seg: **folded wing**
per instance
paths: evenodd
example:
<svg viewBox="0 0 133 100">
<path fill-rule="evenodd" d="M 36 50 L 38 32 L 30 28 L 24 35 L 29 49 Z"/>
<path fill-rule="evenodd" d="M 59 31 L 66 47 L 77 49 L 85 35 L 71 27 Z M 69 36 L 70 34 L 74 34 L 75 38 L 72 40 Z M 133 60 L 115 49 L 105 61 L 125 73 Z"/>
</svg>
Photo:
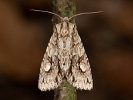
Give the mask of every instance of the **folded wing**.
<svg viewBox="0 0 133 100">
<path fill-rule="evenodd" d="M 38 86 L 41 91 L 44 91 L 54 89 L 58 87 L 61 83 L 62 81 L 62 77 L 61 73 L 59 69 L 58 61 L 58 57 L 57 42 L 57 30 L 55 29 L 53 34 L 47 47 L 46 52 L 44 55 L 43 62 L 42 60 L 40 71 L 39 77 Z"/>
<path fill-rule="evenodd" d="M 91 71 L 90 65 L 84 48 L 79 35 L 78 34 L 76 26 L 76 24 L 74 28 L 73 26 L 73 45 L 72 58 L 72 62 L 71 66 L 66 75 L 68 82 L 72 85 L 78 89 L 80 89 L 89 90 L 93 88 L 93 83 Z"/>
</svg>

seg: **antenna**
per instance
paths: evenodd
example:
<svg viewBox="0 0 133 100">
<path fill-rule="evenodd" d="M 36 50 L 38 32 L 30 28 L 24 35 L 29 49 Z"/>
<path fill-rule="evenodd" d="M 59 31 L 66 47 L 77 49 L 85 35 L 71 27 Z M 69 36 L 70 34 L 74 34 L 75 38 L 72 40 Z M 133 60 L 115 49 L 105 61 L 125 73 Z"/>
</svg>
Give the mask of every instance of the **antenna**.
<svg viewBox="0 0 133 100">
<path fill-rule="evenodd" d="M 49 11 L 45 11 L 41 10 L 30 9 L 30 11 L 43 12 L 49 13 L 57 16 L 62 19 L 64 18 L 55 13 Z"/>
<path fill-rule="evenodd" d="M 74 17 L 81 15 L 90 14 L 94 14 L 104 12 L 102 11 L 99 11 L 95 12 L 88 12 L 76 14 L 68 18 L 68 20 L 72 19 Z M 49 11 L 45 11 L 41 10 L 30 9 L 30 11 L 43 12 L 49 13 L 57 16 L 61 19 L 63 20 L 64 18 L 57 14 Z"/>
<path fill-rule="evenodd" d="M 69 20 L 73 18 L 74 17 L 81 15 L 88 14 L 94 14 L 104 12 L 102 11 L 98 11 L 96 12 L 90 12 L 80 13 L 70 17 L 69 16 Z"/>
</svg>

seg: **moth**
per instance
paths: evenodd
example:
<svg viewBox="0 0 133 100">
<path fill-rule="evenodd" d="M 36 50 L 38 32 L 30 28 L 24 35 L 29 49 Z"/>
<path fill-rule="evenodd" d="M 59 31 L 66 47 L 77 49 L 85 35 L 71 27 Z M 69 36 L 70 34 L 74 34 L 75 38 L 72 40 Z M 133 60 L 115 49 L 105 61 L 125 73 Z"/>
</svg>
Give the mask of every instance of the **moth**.
<svg viewBox="0 0 133 100">
<path fill-rule="evenodd" d="M 90 65 L 82 42 L 80 37 L 78 33 L 76 24 L 70 23 L 69 20 L 76 16 L 83 14 L 87 14 L 98 13 L 102 11 L 97 12 L 83 13 L 77 14 L 71 17 L 64 17 L 64 18 L 54 13 L 48 11 L 36 10 L 32 10 L 34 11 L 43 12 L 47 12 L 57 16 L 61 19 L 61 23 L 59 23 L 55 25 L 53 30 L 53 34 L 49 42 L 44 55 L 43 60 L 41 64 L 39 78 L 38 83 L 38 87 L 41 91 L 45 91 L 57 88 L 62 83 L 62 79 L 64 78 L 68 79 L 67 80 L 70 84 L 78 89 L 91 90 L 93 87 L 93 82 Z"/>
</svg>

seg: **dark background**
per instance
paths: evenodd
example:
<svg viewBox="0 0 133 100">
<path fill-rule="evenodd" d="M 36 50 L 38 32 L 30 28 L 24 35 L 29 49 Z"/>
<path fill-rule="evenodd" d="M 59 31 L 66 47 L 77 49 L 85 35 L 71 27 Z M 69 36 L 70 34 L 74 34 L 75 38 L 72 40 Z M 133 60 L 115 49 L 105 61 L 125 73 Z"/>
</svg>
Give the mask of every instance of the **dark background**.
<svg viewBox="0 0 133 100">
<path fill-rule="evenodd" d="M 76 0 L 77 13 L 92 11 L 97 11 L 101 10 L 105 12 L 103 13 L 91 15 L 83 15 L 76 18 L 76 22 L 78 27 L 79 35 L 80 35 L 90 62 L 93 76 L 94 84 L 94 89 L 90 91 L 82 91 L 78 90 L 78 100 L 133 100 L 133 1 L 131 0 Z M 52 0 L 0 0 L 0 100 L 52 100 L 54 97 L 54 91 L 42 92 L 38 89 L 38 77 L 39 73 L 40 65 L 48 43 L 53 31 L 53 28 L 51 20 L 52 19 L 52 15 L 46 13 L 30 12 L 29 9 L 40 9 L 45 10 L 52 11 Z"/>
</svg>

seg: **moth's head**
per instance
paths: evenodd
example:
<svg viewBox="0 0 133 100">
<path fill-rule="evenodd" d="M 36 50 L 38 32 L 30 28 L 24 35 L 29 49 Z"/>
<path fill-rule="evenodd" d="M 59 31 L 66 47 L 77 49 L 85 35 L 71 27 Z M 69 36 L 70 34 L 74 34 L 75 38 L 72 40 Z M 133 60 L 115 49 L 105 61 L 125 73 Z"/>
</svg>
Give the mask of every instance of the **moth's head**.
<svg viewBox="0 0 133 100">
<path fill-rule="evenodd" d="M 65 22 L 69 22 L 69 18 L 67 17 L 63 17 L 65 18 L 61 18 L 61 21 Z"/>
</svg>

